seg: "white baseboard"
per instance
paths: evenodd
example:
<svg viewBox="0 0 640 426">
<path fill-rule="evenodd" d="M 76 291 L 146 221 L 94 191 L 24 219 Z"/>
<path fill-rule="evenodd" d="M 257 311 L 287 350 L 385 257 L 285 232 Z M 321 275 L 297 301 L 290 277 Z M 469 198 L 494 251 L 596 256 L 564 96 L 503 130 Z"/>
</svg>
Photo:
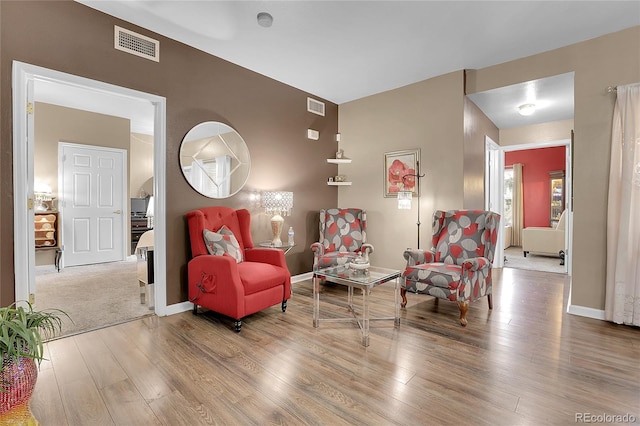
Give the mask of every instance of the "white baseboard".
<svg viewBox="0 0 640 426">
<path fill-rule="evenodd" d="M 567 307 L 567 313 L 580 316 L 601 320 L 605 320 L 605 314 L 604 310 L 574 305 L 569 304 Z"/>
<path fill-rule="evenodd" d="M 294 283 L 302 282 L 303 281 L 312 279 L 313 275 L 313 272 L 309 272 L 307 273 L 296 275 L 291 277 L 291 282 Z"/>
<path fill-rule="evenodd" d="M 181 302 L 176 304 L 170 305 L 168 305 L 164 311 L 165 316 L 166 315 L 170 315 L 177 314 L 183 312 L 188 311 L 193 309 L 193 303 L 189 302 Z"/>
</svg>

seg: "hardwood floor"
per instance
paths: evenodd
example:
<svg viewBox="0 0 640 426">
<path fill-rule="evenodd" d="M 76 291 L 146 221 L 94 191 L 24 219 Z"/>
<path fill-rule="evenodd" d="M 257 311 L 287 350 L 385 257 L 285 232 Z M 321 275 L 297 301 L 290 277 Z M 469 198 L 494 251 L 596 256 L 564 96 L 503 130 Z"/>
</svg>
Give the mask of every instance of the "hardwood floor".
<svg viewBox="0 0 640 426">
<path fill-rule="evenodd" d="M 195 316 L 188 312 L 162 318 L 150 317 L 47 343 L 48 360 L 43 362 L 31 406 L 41 425 L 189 425 L 212 424 L 245 425 L 281 424 L 344 425 L 556 425 L 574 424 L 578 412 L 594 415 L 632 415 L 640 423 L 640 329 L 566 314 L 569 279 L 566 275 L 513 269 L 494 270 L 494 309 L 490 311 L 484 298 L 470 305 L 467 328 L 458 325 L 458 305 L 409 293 L 407 308 L 401 311 L 401 327 L 393 328 L 393 321 L 372 322 L 369 348 L 360 345 L 360 330 L 349 323 L 324 322 L 315 330 L 312 325 L 312 297 L 310 281 L 297 283 L 285 314 L 278 305 L 244 319 L 241 334 L 234 333 L 232 320 L 208 312 Z M 321 291 L 321 315 L 345 315 L 346 288 L 328 283 Z M 393 316 L 393 285 L 387 284 L 373 289 L 371 316 Z"/>
</svg>

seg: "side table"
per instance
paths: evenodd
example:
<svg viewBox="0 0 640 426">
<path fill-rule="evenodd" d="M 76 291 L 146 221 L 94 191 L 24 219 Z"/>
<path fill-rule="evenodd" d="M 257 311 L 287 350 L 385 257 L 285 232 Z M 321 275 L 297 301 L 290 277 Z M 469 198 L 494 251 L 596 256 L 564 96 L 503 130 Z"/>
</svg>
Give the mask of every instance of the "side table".
<svg viewBox="0 0 640 426">
<path fill-rule="evenodd" d="M 394 320 L 394 327 L 400 327 L 400 271 L 378 267 L 369 267 L 366 272 L 354 270 L 345 265 L 313 270 L 313 296 L 314 300 L 313 317 L 313 327 L 318 329 L 320 321 L 331 321 L 338 322 L 355 320 L 362 333 L 362 346 L 369 347 L 369 323 L 373 320 Z M 320 318 L 320 283 L 322 279 L 329 279 L 332 283 L 348 286 L 348 308 L 353 317 L 341 318 Z M 370 294 L 373 288 L 389 281 L 394 281 L 394 317 L 370 318 Z M 363 300 L 361 317 L 357 316 L 353 303 L 353 288 L 358 288 L 362 290 Z"/>
<path fill-rule="evenodd" d="M 291 249 L 295 247 L 295 244 L 291 245 L 286 244 L 276 245 L 269 241 L 265 242 L 258 243 L 258 246 L 265 248 L 274 248 L 278 249 L 283 250 L 285 255 L 289 253 Z"/>
</svg>

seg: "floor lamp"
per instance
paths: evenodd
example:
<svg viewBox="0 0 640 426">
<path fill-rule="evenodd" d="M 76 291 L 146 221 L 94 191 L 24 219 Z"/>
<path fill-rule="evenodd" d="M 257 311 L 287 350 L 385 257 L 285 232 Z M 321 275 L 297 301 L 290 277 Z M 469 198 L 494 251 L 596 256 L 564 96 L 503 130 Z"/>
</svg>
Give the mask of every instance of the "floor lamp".
<svg viewBox="0 0 640 426">
<path fill-rule="evenodd" d="M 426 175 L 424 174 L 420 174 L 420 169 L 419 160 L 416 163 L 416 174 L 407 174 L 402 177 L 403 186 L 407 185 L 406 184 L 406 179 L 412 177 L 416 178 L 417 184 L 417 195 L 418 199 L 417 212 L 417 248 L 420 249 L 420 201 L 419 199 L 421 195 L 420 188 L 420 179 Z M 414 191 L 398 191 L 398 209 L 411 209 L 412 195 Z"/>
</svg>

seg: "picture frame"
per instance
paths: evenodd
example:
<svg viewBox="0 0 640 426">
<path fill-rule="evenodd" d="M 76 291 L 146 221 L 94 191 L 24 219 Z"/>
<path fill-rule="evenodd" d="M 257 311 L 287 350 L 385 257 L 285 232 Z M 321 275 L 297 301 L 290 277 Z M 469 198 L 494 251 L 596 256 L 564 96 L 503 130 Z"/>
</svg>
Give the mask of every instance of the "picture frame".
<svg viewBox="0 0 640 426">
<path fill-rule="evenodd" d="M 397 197 L 397 193 L 401 191 L 411 191 L 414 197 L 418 195 L 416 182 L 417 166 L 420 159 L 420 149 L 412 149 L 410 150 L 405 150 L 388 152 L 384 154 L 384 175 L 383 179 L 384 183 L 384 197 L 391 198 Z"/>
</svg>

